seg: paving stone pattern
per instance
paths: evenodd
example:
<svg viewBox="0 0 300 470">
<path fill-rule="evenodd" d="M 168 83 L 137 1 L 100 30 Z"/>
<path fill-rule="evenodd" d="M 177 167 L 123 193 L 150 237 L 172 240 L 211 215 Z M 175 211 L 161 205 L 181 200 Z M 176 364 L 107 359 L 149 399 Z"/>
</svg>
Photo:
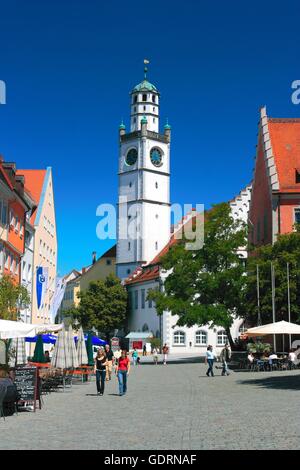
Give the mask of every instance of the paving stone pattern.
<svg viewBox="0 0 300 470">
<path fill-rule="evenodd" d="M 157 366 L 149 362 L 132 368 L 129 378 L 127 396 L 119 397 L 116 377 L 108 383 L 103 397 L 96 395 L 95 379 L 88 383 L 77 383 L 70 389 L 43 396 L 44 408 L 35 412 L 23 412 L 0 421 L 0 449 L 105 449 L 109 450 L 124 449 L 172 450 L 231 449 L 300 449 L 300 370 L 288 372 L 233 372 L 227 377 L 222 377 L 219 369 L 215 371 L 215 377 L 207 377 L 205 364 L 177 362 Z M 103 445 L 104 434 L 107 440 Z"/>
</svg>

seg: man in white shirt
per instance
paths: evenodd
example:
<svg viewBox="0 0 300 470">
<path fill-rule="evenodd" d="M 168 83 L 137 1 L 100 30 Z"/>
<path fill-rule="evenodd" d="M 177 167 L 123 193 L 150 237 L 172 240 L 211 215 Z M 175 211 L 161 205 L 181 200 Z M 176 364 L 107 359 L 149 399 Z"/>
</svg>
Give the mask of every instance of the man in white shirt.
<svg viewBox="0 0 300 470">
<path fill-rule="evenodd" d="M 295 353 L 292 349 L 289 353 L 288 358 L 289 368 L 290 370 L 295 367 L 296 360 L 297 358 Z"/>
</svg>

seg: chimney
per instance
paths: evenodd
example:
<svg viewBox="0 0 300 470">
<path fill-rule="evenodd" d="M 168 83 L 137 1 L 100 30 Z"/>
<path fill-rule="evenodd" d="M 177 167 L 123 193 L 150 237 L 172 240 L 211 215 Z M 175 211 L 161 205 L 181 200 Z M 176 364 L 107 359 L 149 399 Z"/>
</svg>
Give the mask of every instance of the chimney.
<svg viewBox="0 0 300 470">
<path fill-rule="evenodd" d="M 94 250 L 92 253 L 92 264 L 95 264 L 96 262 L 96 253 Z"/>
</svg>

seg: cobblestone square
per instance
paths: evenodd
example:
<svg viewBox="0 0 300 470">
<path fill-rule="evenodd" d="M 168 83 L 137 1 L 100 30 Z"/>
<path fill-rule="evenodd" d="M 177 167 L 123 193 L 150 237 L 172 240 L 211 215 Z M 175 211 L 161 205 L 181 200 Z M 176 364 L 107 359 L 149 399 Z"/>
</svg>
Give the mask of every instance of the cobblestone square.
<svg viewBox="0 0 300 470">
<path fill-rule="evenodd" d="M 119 397 L 116 377 L 108 383 L 103 397 L 96 396 L 95 379 L 87 383 L 76 383 L 69 389 L 43 396 L 44 406 L 35 412 L 23 412 L 0 421 L 0 449 L 105 449 L 109 450 L 124 449 L 132 450 L 139 449 L 157 450 L 164 449 L 192 450 L 211 449 L 300 449 L 300 410 L 299 405 L 300 371 L 264 372 L 233 372 L 227 377 L 222 377 L 219 369 L 215 370 L 215 377 L 205 377 L 206 366 L 200 363 L 175 361 L 166 366 L 160 365 L 156 366 L 149 362 L 131 368 L 127 396 Z M 103 446 L 103 430 L 107 440 Z"/>
</svg>

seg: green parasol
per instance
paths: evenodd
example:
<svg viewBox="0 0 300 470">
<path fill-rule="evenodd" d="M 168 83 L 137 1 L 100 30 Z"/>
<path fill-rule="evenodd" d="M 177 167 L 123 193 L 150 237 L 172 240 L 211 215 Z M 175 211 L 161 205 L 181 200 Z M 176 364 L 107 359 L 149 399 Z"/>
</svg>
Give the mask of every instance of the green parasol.
<svg viewBox="0 0 300 470">
<path fill-rule="evenodd" d="M 93 351 L 92 340 L 93 334 L 90 332 L 89 332 L 87 337 L 86 346 L 88 358 L 88 364 L 89 366 L 93 366 L 94 364 Z"/>
<path fill-rule="evenodd" d="M 35 349 L 34 351 L 33 362 L 41 363 L 45 363 L 47 362 L 44 354 L 44 349 L 43 344 L 42 335 L 38 335 L 37 338 Z"/>
</svg>

